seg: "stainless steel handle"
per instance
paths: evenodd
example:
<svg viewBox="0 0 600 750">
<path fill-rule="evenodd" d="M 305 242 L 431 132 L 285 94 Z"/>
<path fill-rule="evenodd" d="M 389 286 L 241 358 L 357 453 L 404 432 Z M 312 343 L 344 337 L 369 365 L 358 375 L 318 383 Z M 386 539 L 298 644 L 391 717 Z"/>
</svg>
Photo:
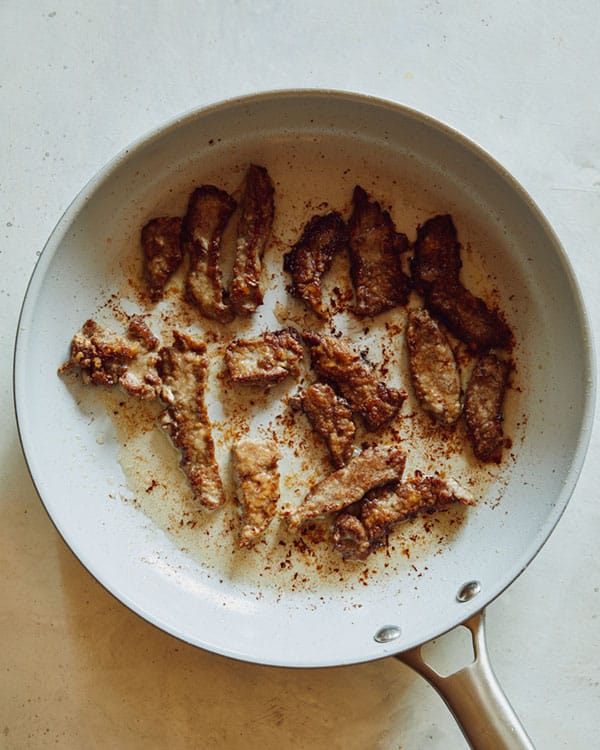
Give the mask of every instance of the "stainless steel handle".
<svg viewBox="0 0 600 750">
<path fill-rule="evenodd" d="M 419 647 L 397 654 L 397 658 L 412 668 L 429 682 L 441 696 L 455 717 L 472 750 L 536 750 L 499 684 L 490 664 L 485 637 L 484 611 L 472 617 L 463 624 L 471 633 L 475 658 L 472 663 L 452 674 L 444 677 L 426 663 Z"/>
</svg>

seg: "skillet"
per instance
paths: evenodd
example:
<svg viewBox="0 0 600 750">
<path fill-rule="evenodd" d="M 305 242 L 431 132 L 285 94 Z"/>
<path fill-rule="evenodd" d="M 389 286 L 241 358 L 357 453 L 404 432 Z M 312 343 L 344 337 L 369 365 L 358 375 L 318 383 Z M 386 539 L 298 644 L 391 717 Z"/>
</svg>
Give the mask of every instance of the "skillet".
<svg viewBox="0 0 600 750">
<path fill-rule="evenodd" d="M 292 667 L 319 667 L 358 663 L 396 654 L 429 679 L 451 706 L 473 748 L 532 747 L 495 680 L 486 655 L 482 611 L 527 567 L 559 521 L 579 476 L 590 434 L 595 389 L 591 335 L 577 282 L 558 239 L 532 200 L 508 173 L 478 146 L 430 117 L 396 104 L 356 94 L 326 91 L 284 91 L 230 100 L 183 116 L 144 137 L 114 159 L 79 194 L 58 223 L 36 265 L 24 301 L 17 333 L 14 368 L 15 403 L 21 442 L 35 486 L 56 528 L 89 571 L 127 606 L 162 629 L 198 647 L 251 662 Z M 106 399 L 55 376 L 73 334 L 91 314 L 109 315 L 111 298 L 125 313 L 135 309 L 139 227 L 157 213 L 180 213 L 193 186 L 209 181 L 235 192 L 250 161 L 268 165 L 283 207 L 275 233 L 281 250 L 310 215 L 331 207 L 346 207 L 355 182 L 389 203 L 397 226 L 410 235 L 430 214 L 448 212 L 454 217 L 465 252 L 465 272 L 499 298 L 516 337 L 514 384 L 508 398 L 505 426 L 514 443 L 500 472 L 479 473 L 481 500 L 463 521 L 436 527 L 442 545 L 429 541 L 422 524 L 413 535 L 422 540 L 411 547 L 401 530 L 398 560 L 379 553 L 365 566 L 334 575 L 340 564 L 330 563 L 327 575 L 299 567 L 303 585 L 289 584 L 293 576 L 282 567 L 269 573 L 254 556 L 247 566 L 227 559 L 229 541 L 209 544 L 205 556 L 171 533 L 171 521 L 152 506 L 137 507 L 148 472 L 147 453 L 164 451 L 156 442 L 136 446 L 134 431 L 109 419 Z M 422 660 L 420 646 L 464 622 L 473 633 L 475 662 L 449 678 L 441 678 Z M 277 304 L 290 305 L 283 290 L 281 298 L 267 297 L 259 326 L 275 325 Z M 177 495 L 181 486 L 175 472 L 168 473 L 166 494 Z M 210 416 L 224 425 L 231 415 L 215 402 Z M 361 344 L 369 344 L 372 331 L 354 330 Z"/>
</svg>

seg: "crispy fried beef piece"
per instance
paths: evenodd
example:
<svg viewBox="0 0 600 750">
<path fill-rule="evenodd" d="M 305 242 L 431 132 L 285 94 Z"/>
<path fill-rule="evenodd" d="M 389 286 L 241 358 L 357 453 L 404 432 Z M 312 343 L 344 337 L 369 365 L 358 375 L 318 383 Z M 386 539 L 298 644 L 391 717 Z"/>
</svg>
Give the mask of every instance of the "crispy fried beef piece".
<svg viewBox="0 0 600 750">
<path fill-rule="evenodd" d="M 357 515 L 344 511 L 337 516 L 334 527 L 334 546 L 342 555 L 344 559 L 365 559 L 371 552 L 384 544 L 388 534 L 393 526 L 413 518 L 422 513 L 433 513 L 446 508 L 455 503 L 474 506 L 475 502 L 471 493 L 460 485 L 456 480 L 419 475 L 402 481 L 395 487 L 384 487 L 369 492 L 360 504 Z"/>
<path fill-rule="evenodd" d="M 400 408 L 406 397 L 406 393 L 402 390 L 387 387 L 384 383 L 378 381 L 372 366 L 344 339 L 309 331 L 303 334 L 303 338 L 310 348 L 312 366 L 320 377 L 333 383 L 338 391 L 348 402 L 353 412 L 362 416 L 368 429 L 372 431 L 380 429 L 392 420 Z"/>
<path fill-rule="evenodd" d="M 243 526 L 240 538 L 240 547 L 250 547 L 260 538 L 276 514 L 279 492 L 279 475 L 277 467 L 280 453 L 274 440 L 252 440 L 245 437 L 234 446 L 234 454 L 240 487 L 240 502 L 243 514 Z"/>
<path fill-rule="evenodd" d="M 292 529 L 298 528 L 309 519 L 340 510 L 363 498 L 368 491 L 381 486 L 399 481 L 403 473 L 406 459 L 404 454 L 398 447 L 376 447 L 366 449 L 350 460 L 348 464 L 331 474 L 311 488 L 300 506 L 287 515 L 288 526 Z"/>
<path fill-rule="evenodd" d="M 125 391 L 131 395 L 144 399 L 152 399 L 157 397 L 161 383 L 156 367 L 158 357 L 155 350 L 159 342 L 140 316 L 133 316 L 129 322 L 126 336 L 122 336 L 90 319 L 73 338 L 71 344 L 71 357 L 59 369 L 59 374 L 78 367 L 85 384 L 110 386 L 121 385 Z"/>
<path fill-rule="evenodd" d="M 398 305 L 403 305 L 407 303 L 410 290 L 410 279 L 402 270 L 401 256 L 408 248 L 409 244 L 406 235 L 397 232 L 388 211 L 383 210 L 378 202 L 371 202 L 367 193 L 360 187 L 356 185 L 353 195 L 353 212 L 348 222 L 351 271 L 351 276 L 355 292 L 356 301 L 354 311 L 358 316 L 373 316 Z"/>
<path fill-rule="evenodd" d="M 460 248 L 452 218 L 448 215 L 440 215 L 430 219 L 418 228 L 411 267 L 415 288 L 423 294 L 426 307 L 447 326 L 450 331 L 473 351 L 481 352 L 493 347 L 508 348 L 512 346 L 513 340 L 512 332 L 499 312 L 488 307 L 482 299 L 474 295 L 461 284 L 459 277 L 461 265 Z"/>
<path fill-rule="evenodd" d="M 182 262 L 183 256 L 181 245 L 181 229 L 182 221 L 180 217 L 163 216 L 152 219 L 143 227 L 141 234 L 141 242 L 143 254 L 143 274 L 150 299 L 156 303 L 163 295 L 166 284 Z"/>
<path fill-rule="evenodd" d="M 227 294 L 223 286 L 222 275 L 219 263 L 222 235 L 229 219 L 236 207 L 236 201 L 225 192 L 211 185 L 205 185 L 194 190 L 189 201 L 187 211 L 182 224 L 182 247 L 189 255 L 189 268 L 186 283 L 186 295 L 189 301 L 196 306 L 204 317 L 227 323 L 233 319 L 233 311 L 227 298 Z"/>
<path fill-rule="evenodd" d="M 314 383 L 305 388 L 296 396 L 290 399 L 292 406 L 304 412 L 317 435 L 322 439 L 327 447 L 333 465 L 336 469 L 346 465 L 353 455 L 353 445 L 356 429 L 352 416 L 352 411 L 346 399 L 337 395 L 330 385 L 323 383 Z"/>
<path fill-rule="evenodd" d="M 303 348 L 296 331 L 292 327 L 273 332 L 267 331 L 254 338 L 246 339 L 237 339 L 230 343 L 226 350 L 225 358 L 230 377 L 234 382 L 255 385 L 272 386 L 284 380 L 288 375 L 296 373 L 303 354 Z"/>
<path fill-rule="evenodd" d="M 251 315 L 264 300 L 260 282 L 263 255 L 270 235 L 274 216 L 274 188 L 267 170 L 263 167 L 252 164 L 249 168 L 246 177 L 244 193 L 241 202 L 241 215 L 238 223 L 236 253 L 234 263 L 230 302 L 237 315 Z"/>
<path fill-rule="evenodd" d="M 348 242 L 348 228 L 339 213 L 333 211 L 325 215 L 313 217 L 307 224 L 300 239 L 284 257 L 284 270 L 290 273 L 292 277 L 290 291 L 292 295 L 301 299 L 320 317 L 326 317 L 327 309 L 322 300 L 321 280 L 332 264 L 335 254 L 346 247 Z"/>
<path fill-rule="evenodd" d="M 415 394 L 422 408 L 443 425 L 450 426 L 456 423 L 462 411 L 460 374 L 453 351 L 446 337 L 424 307 L 410 311 L 407 322 L 406 335 L 409 369 Z"/>
<path fill-rule="evenodd" d="M 59 369 L 59 374 L 78 367 L 84 384 L 112 386 L 118 384 L 120 378 L 126 370 L 128 365 L 138 354 L 139 348 L 135 341 L 131 341 L 109 329 L 103 327 L 90 318 L 73 337 L 71 344 L 71 352 L 70 357 Z"/>
<path fill-rule="evenodd" d="M 208 360 L 205 343 L 179 331 L 174 331 L 174 346 L 160 348 L 158 370 L 163 382 L 161 398 L 168 406 L 159 419 L 161 425 L 169 434 L 173 443 L 181 452 L 180 466 L 188 478 L 195 496 L 202 505 L 212 510 L 224 504 L 225 497 L 216 459 L 210 424 L 205 402 L 205 396 L 208 368 Z"/>
<path fill-rule="evenodd" d="M 494 353 L 488 353 L 480 358 L 476 363 L 471 374 L 466 390 L 464 410 L 468 436 L 475 455 L 480 461 L 500 463 L 505 442 L 503 431 L 503 414 L 502 407 L 512 365 L 511 361 L 498 358 Z"/>
</svg>

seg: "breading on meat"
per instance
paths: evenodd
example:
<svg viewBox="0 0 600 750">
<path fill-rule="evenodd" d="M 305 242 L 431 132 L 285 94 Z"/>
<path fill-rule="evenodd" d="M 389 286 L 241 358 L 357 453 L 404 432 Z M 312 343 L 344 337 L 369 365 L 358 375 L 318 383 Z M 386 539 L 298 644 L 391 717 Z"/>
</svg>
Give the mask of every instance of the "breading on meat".
<svg viewBox="0 0 600 750">
<path fill-rule="evenodd" d="M 181 231 L 182 221 L 180 217 L 163 216 L 152 219 L 146 223 L 141 232 L 141 242 L 143 254 L 143 275 L 150 299 L 156 303 L 163 295 L 166 284 L 182 262 L 183 256 L 181 245 Z"/>
<path fill-rule="evenodd" d="M 290 512 L 287 517 L 288 526 L 292 529 L 297 528 L 310 519 L 340 510 L 360 500 L 369 490 L 399 481 L 403 473 L 406 460 L 404 451 L 394 446 L 368 448 L 351 459 L 348 464 L 328 476 L 312 487 L 299 507 Z"/>
<path fill-rule="evenodd" d="M 161 397 L 168 407 L 159 417 L 160 424 L 169 434 L 175 447 L 181 451 L 180 466 L 188 478 L 196 498 L 204 506 L 211 510 L 225 504 L 225 496 L 216 459 L 210 423 L 205 402 L 208 368 L 208 360 L 205 343 L 179 331 L 173 331 L 174 341 L 173 346 L 160 348 L 158 370 L 163 382 Z"/>
<path fill-rule="evenodd" d="M 234 312 L 239 315 L 251 315 L 263 301 L 263 292 L 261 286 L 262 259 L 271 231 L 274 215 L 274 187 L 267 170 L 263 167 L 252 164 L 247 171 L 243 196 L 241 202 L 241 214 L 238 222 L 236 251 L 234 263 L 230 300 Z"/>
<path fill-rule="evenodd" d="M 410 310 L 407 321 L 406 334 L 409 368 L 415 394 L 422 408 L 443 425 L 450 426 L 456 423 L 462 412 L 460 374 L 454 354 L 447 338 L 425 308 Z"/>
<path fill-rule="evenodd" d="M 336 469 L 346 465 L 353 455 L 353 445 L 356 429 L 352 416 L 352 411 L 346 399 L 336 394 L 332 387 L 325 383 L 317 382 L 306 387 L 290 400 L 293 407 L 300 409 L 305 413 L 316 434 L 322 439 L 328 449 L 332 464 Z"/>
<path fill-rule="evenodd" d="M 320 317 L 327 317 L 327 308 L 322 299 L 321 280 L 332 264 L 334 256 L 348 245 L 348 228 L 339 213 L 333 211 L 325 215 L 313 217 L 306 225 L 300 239 L 284 257 L 284 270 L 292 275 L 290 290 L 292 295 L 301 299 Z"/>
<path fill-rule="evenodd" d="M 472 494 L 452 478 L 447 479 L 431 476 L 419 475 L 403 480 L 396 487 L 384 487 L 369 492 L 361 502 L 357 514 L 342 512 L 337 516 L 334 527 L 334 546 L 342 555 L 344 559 L 365 559 L 371 552 L 384 544 L 391 527 L 425 513 L 430 514 L 446 508 L 455 503 L 466 505 L 474 505 L 475 501 Z"/>
<path fill-rule="evenodd" d="M 466 390 L 464 410 L 468 436 L 475 455 L 480 461 L 500 463 L 505 440 L 503 429 L 503 403 L 512 365 L 511 361 L 498 358 L 495 354 L 490 352 L 479 359 L 473 369 Z"/>
<path fill-rule="evenodd" d="M 462 264 L 455 226 L 450 215 L 439 215 L 430 219 L 418 228 L 411 267 L 414 287 L 424 296 L 426 306 L 431 313 L 442 321 L 455 336 L 465 343 L 473 351 L 484 351 L 492 347 L 509 348 L 513 341 L 512 333 L 499 311 L 488 307 L 486 303 L 463 286 L 459 277 Z"/>
<path fill-rule="evenodd" d="M 303 338 L 310 348 L 312 366 L 320 377 L 333 383 L 337 390 L 348 402 L 353 412 L 362 416 L 368 429 L 372 431 L 378 430 L 390 422 L 396 415 L 407 395 L 405 391 L 388 387 L 383 383 L 378 381 L 373 367 L 344 339 L 309 331 L 303 334 Z"/>
<path fill-rule="evenodd" d="M 355 294 L 354 312 L 360 316 L 374 316 L 393 307 L 407 304 L 410 288 L 410 279 L 402 269 L 401 256 L 409 247 L 408 239 L 404 234 L 397 232 L 388 211 L 383 210 L 378 202 L 370 201 L 367 193 L 360 187 L 356 185 L 353 195 L 353 211 L 348 223 L 349 232 L 350 268 Z"/>
<path fill-rule="evenodd" d="M 140 316 L 134 316 L 130 319 L 126 335 L 122 336 L 90 319 L 86 321 L 81 330 L 74 335 L 71 344 L 71 357 L 59 369 L 59 374 L 75 368 L 79 369 L 84 384 L 111 386 L 121 385 L 127 393 L 143 399 L 152 399 L 157 397 L 161 382 L 156 369 L 157 355 L 155 350 L 159 342 Z"/>
<path fill-rule="evenodd" d="M 295 374 L 298 370 L 299 363 L 303 356 L 303 348 L 297 333 L 292 327 L 276 331 L 267 331 L 253 338 L 245 339 L 236 339 L 229 344 L 226 350 L 225 358 L 230 377 L 234 382 L 238 383 L 255 385 L 272 386 L 282 381 L 290 374 Z"/>
<path fill-rule="evenodd" d="M 243 516 L 243 525 L 240 537 L 240 547 L 250 547 L 260 538 L 276 514 L 279 497 L 279 475 L 278 470 L 279 450 L 274 440 L 253 440 L 245 437 L 234 446 L 234 458 L 239 479 L 240 493 L 240 500 Z"/>
<path fill-rule="evenodd" d="M 183 249 L 189 254 L 189 268 L 185 286 L 187 299 L 198 308 L 203 316 L 221 322 L 229 322 L 234 318 L 234 314 L 224 289 L 220 264 L 220 255 L 222 235 L 230 217 L 236 207 L 236 202 L 229 194 L 211 185 L 204 185 L 194 190 L 189 200 L 187 211 L 183 219 L 181 235 Z"/>
</svg>

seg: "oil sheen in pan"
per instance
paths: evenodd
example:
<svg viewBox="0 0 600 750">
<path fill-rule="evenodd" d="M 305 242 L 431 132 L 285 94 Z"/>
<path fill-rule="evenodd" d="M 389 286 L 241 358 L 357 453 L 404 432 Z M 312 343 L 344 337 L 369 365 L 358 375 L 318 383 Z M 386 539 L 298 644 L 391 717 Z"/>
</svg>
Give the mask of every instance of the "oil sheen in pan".
<svg viewBox="0 0 600 750">
<path fill-rule="evenodd" d="M 167 193 L 169 205 L 146 207 L 146 218 L 123 240 L 123 286 L 98 312 L 97 318 L 108 325 L 134 311 L 147 315 L 147 322 L 164 343 L 169 343 L 173 327 L 188 329 L 200 335 L 208 345 L 210 367 L 208 403 L 221 473 L 229 503 L 216 511 L 207 511 L 194 502 L 185 477 L 178 467 L 178 453 L 155 423 L 159 406 L 130 400 L 118 392 L 81 394 L 83 399 L 100 398 L 113 421 L 116 438 L 120 444 L 120 460 L 129 488 L 123 499 L 133 503 L 171 537 L 176 546 L 216 574 L 254 587 L 314 591 L 342 585 L 349 589 L 391 576 L 422 576 L 429 556 L 443 554 L 475 509 L 459 507 L 398 526 L 390 536 L 388 547 L 371 555 L 365 562 L 344 561 L 332 550 L 328 522 L 311 523 L 301 534 L 290 534 L 281 519 L 275 518 L 262 541 L 249 550 L 237 548 L 240 518 L 235 502 L 236 488 L 230 458 L 231 445 L 242 434 L 275 438 L 281 451 L 281 511 L 300 502 L 312 484 L 331 471 L 324 447 L 314 438 L 305 416 L 291 411 L 285 398 L 314 379 L 307 356 L 297 382 L 290 378 L 272 389 L 235 385 L 225 375 L 223 354 L 229 340 L 285 326 L 343 332 L 378 368 L 386 384 L 407 389 L 409 396 L 393 425 L 376 434 L 366 432 L 359 423 L 355 445 L 402 443 L 408 455 L 406 476 L 417 470 L 454 476 L 471 490 L 477 499 L 493 506 L 498 500 L 498 486 L 512 459 L 508 449 L 501 467 L 478 464 L 471 455 L 461 421 L 453 431 L 436 426 L 416 405 L 409 383 L 404 337 L 406 310 L 400 307 L 373 318 L 359 319 L 341 309 L 351 296 L 346 257 L 338 257 L 326 279 L 324 298 L 331 301 L 332 319 L 323 324 L 285 291 L 288 280 L 282 269 L 282 257 L 311 215 L 335 208 L 348 216 L 354 175 L 338 170 L 340 190 L 337 202 L 301 198 L 298 185 L 293 190 L 267 165 L 277 185 L 276 218 L 271 242 L 264 259 L 265 301 L 252 318 L 221 326 L 203 319 L 181 299 L 182 272 L 173 278 L 164 300 L 153 308 L 147 305 L 140 284 L 139 230 L 144 220 L 154 215 L 184 212 L 189 183 Z M 472 290 L 505 310 L 504 300 L 475 245 L 488 241 L 471 224 L 469 241 L 463 244 L 464 279 Z M 389 201 L 396 228 L 414 239 L 417 223 L 426 219 L 436 209 Z M 377 175 L 362 176 L 372 196 L 386 206 L 385 197 L 397 194 L 392 176 L 383 177 L 380 169 Z M 525 421 L 515 413 L 513 391 L 508 393 L 505 412 L 506 429 L 516 451 L 521 438 L 519 426 Z M 234 191 L 243 178 L 242 168 L 231 169 L 205 179 Z M 234 216 L 222 243 L 226 277 L 233 243 Z M 464 383 L 471 363 L 459 354 Z M 466 234 L 458 216 L 455 220 L 460 238 Z M 410 305 L 421 304 L 414 293 Z M 494 497 L 487 491 L 494 484 Z"/>
</svg>

